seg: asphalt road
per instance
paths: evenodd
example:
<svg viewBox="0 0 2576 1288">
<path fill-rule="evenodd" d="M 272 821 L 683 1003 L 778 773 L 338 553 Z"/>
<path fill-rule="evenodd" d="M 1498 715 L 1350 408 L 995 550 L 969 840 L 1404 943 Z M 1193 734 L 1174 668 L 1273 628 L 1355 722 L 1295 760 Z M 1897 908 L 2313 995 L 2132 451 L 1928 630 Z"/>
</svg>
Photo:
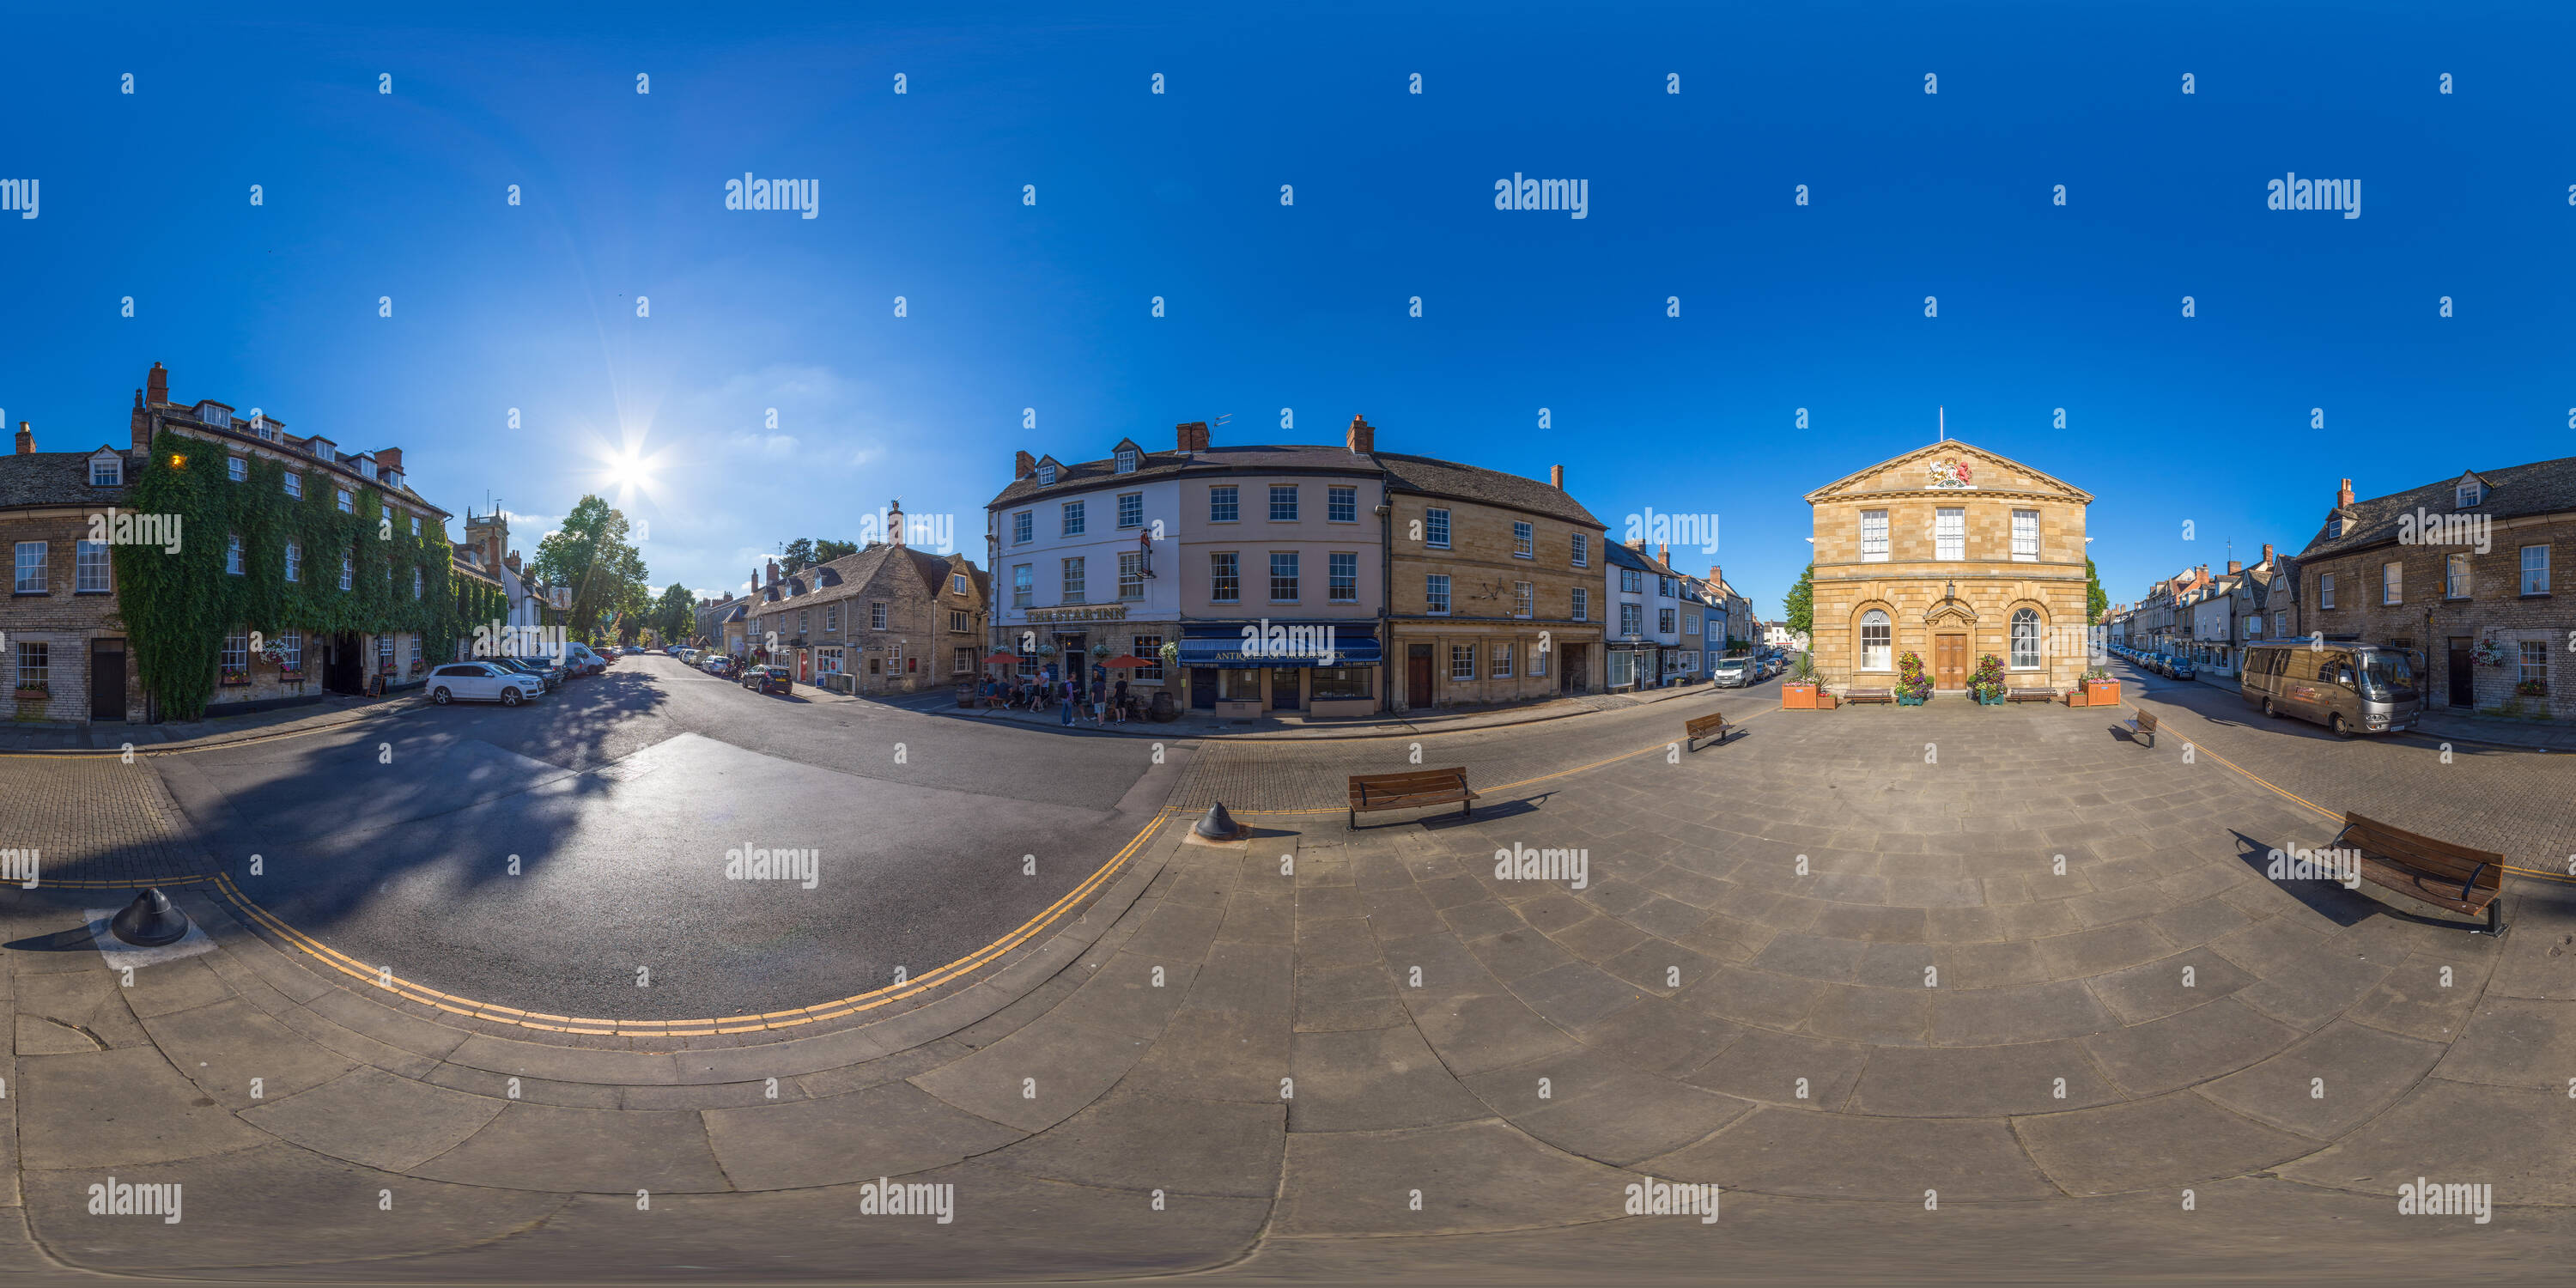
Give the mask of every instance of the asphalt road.
<svg viewBox="0 0 2576 1288">
<path fill-rule="evenodd" d="M 1186 756 L 1155 766 L 1153 745 L 1124 739 L 1043 737 L 872 705 L 761 695 L 647 654 L 516 710 L 486 705 L 420 708 L 387 728 L 255 744 L 153 762 L 242 890 L 287 923 L 362 962 L 472 1000 L 582 1018 L 691 1019 L 807 1006 L 876 988 L 974 952 L 1061 898 L 1127 842 L 1160 805 Z M 728 858 L 753 849 L 812 856 L 811 889 L 791 859 L 784 878 L 728 877 Z"/>
</svg>

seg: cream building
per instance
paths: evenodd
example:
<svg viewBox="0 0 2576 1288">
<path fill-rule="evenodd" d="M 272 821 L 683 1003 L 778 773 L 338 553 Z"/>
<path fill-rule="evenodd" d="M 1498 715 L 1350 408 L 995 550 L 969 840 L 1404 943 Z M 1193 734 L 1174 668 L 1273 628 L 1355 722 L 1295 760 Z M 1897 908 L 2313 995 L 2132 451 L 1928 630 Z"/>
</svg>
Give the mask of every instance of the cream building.
<svg viewBox="0 0 2576 1288">
<path fill-rule="evenodd" d="M 1903 654 L 1918 653 L 1936 690 L 1963 691 L 1981 656 L 1991 653 L 2004 661 L 2008 686 L 2065 689 L 2077 683 L 2088 662 L 2085 516 L 2092 495 L 2022 463 L 1949 439 L 1883 462 L 1808 493 L 1814 529 L 1813 649 L 1816 666 L 1832 688 L 1894 686 Z"/>
</svg>

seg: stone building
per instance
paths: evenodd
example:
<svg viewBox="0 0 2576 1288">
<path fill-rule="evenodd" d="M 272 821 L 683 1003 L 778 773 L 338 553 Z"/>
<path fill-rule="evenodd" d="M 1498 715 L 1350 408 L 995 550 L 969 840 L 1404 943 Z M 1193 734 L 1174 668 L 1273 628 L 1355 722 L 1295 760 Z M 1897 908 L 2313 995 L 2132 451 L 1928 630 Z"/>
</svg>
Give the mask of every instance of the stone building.
<svg viewBox="0 0 2576 1288">
<path fill-rule="evenodd" d="M 768 563 L 768 578 L 745 607 L 745 645 L 757 660 L 790 667 L 796 681 L 865 694 L 916 693 L 976 679 L 985 637 L 990 580 L 963 554 L 938 555 L 906 545 L 899 503 L 888 526 L 889 541 L 871 542 L 859 552 L 783 576 L 775 560 Z"/>
<path fill-rule="evenodd" d="M 1419 456 L 1378 452 L 1388 489 L 1388 654 L 1403 671 L 1390 679 L 1386 710 L 1405 711 L 1446 705 L 1514 702 L 1597 691 L 1602 686 L 1603 573 L 1608 551 L 1605 526 L 1565 491 L 1563 466 L 1552 466 L 1549 481 Z M 1373 443 L 1373 428 L 1356 420 L 1351 431 L 1359 442 Z"/>
<path fill-rule="evenodd" d="M 2463 474 L 2381 497 L 2358 500 L 2346 478 L 2320 530 L 2297 558 L 2303 632 L 2416 650 L 2419 684 L 2428 705 L 2576 720 L 2576 677 L 2570 677 L 2566 642 L 2576 630 L 2576 616 L 2554 598 L 2559 551 L 2576 549 L 2576 456 Z"/>
<path fill-rule="evenodd" d="M 2018 462 L 1955 440 L 1944 440 L 1864 469 L 1805 495 L 1814 515 L 1813 652 L 1821 676 L 1833 687 L 1893 687 L 1903 654 L 1917 653 L 1936 690 L 1960 691 L 1985 653 L 2002 659 L 2010 686 L 2069 688 L 2088 666 L 2088 585 L 2085 528 L 2091 494 Z"/>
<path fill-rule="evenodd" d="M 112 562 L 105 542 L 93 542 L 91 516 L 125 504 L 132 461 L 112 443 L 84 452 L 37 452 L 32 425 L 20 422 L 11 455 L 0 458 L 0 547 L 11 553 L 12 594 L 0 603 L 0 677 L 11 687 L 9 714 L 15 720 L 72 723 L 141 719 L 145 703 L 139 681 L 128 660 L 128 643 L 114 592 Z"/>
</svg>

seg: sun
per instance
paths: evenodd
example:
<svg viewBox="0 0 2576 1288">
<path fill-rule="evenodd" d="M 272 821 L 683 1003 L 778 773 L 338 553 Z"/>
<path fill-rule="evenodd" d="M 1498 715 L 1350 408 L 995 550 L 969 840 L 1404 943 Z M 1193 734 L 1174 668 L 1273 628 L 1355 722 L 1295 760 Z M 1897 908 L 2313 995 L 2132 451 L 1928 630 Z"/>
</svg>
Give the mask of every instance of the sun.
<svg viewBox="0 0 2576 1288">
<path fill-rule="evenodd" d="M 615 492 L 615 504 L 622 508 L 632 503 L 637 494 L 658 502 L 661 496 L 660 471 L 665 451 L 647 451 L 643 435 L 631 431 L 620 436 L 623 441 L 615 444 L 595 439 L 590 450 L 597 467 L 595 482 Z"/>
</svg>

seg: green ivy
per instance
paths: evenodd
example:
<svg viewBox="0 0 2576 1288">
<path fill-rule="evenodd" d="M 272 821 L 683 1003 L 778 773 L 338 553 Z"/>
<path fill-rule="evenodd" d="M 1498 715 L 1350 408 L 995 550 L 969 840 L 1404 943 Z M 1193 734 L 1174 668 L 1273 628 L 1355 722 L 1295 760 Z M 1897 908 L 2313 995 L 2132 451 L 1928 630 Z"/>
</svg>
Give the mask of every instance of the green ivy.
<svg viewBox="0 0 2576 1288">
<path fill-rule="evenodd" d="M 442 527 L 425 521 L 416 534 L 385 524 L 383 502 L 372 489 L 355 488 L 354 513 L 342 514 L 336 505 L 337 475 L 306 468 L 303 497 L 284 493 L 284 463 L 253 457 L 243 483 L 228 479 L 226 445 L 164 432 L 156 438 L 126 505 L 137 515 L 172 515 L 180 520 L 180 551 L 171 555 L 155 544 L 112 546 L 120 606 L 143 686 L 167 718 L 197 719 L 217 688 L 222 640 L 235 626 L 275 636 L 292 628 L 312 637 L 342 632 L 418 634 L 423 658 L 444 659 L 471 623 L 491 620 L 499 592 L 451 578 L 452 554 Z M 228 539 L 237 534 L 243 541 L 244 574 L 225 573 Z M 285 548 L 291 540 L 303 548 L 299 581 L 284 580 Z M 354 555 L 352 587 L 339 589 L 342 556 Z M 421 596 L 412 598 L 412 570 L 421 572 Z"/>
</svg>

